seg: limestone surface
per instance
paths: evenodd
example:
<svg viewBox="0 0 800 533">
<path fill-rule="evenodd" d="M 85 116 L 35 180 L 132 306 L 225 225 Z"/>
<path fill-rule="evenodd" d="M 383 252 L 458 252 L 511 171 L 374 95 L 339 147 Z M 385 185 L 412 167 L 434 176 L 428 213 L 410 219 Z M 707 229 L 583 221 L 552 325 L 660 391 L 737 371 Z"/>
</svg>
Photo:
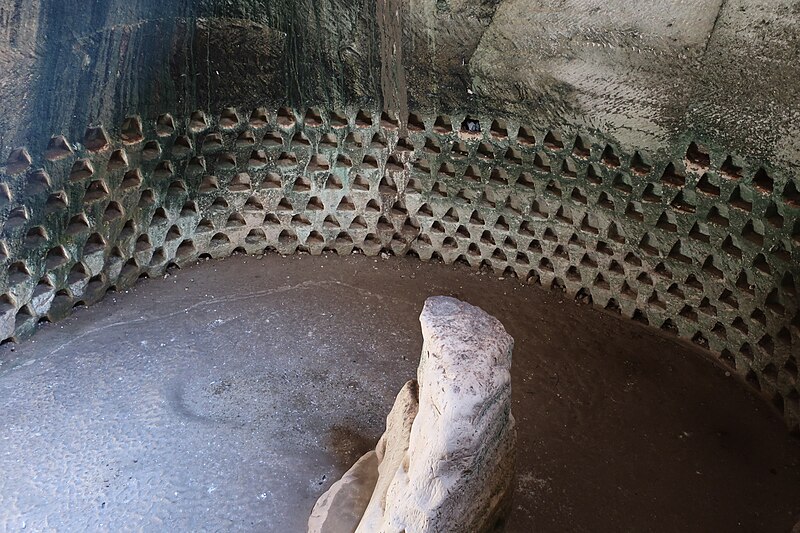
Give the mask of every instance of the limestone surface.
<svg viewBox="0 0 800 533">
<path fill-rule="evenodd" d="M 372 496 L 355 531 L 359 533 L 407 533 L 484 532 L 500 529 L 510 503 L 515 455 L 516 431 L 511 409 L 510 369 L 513 341 L 498 320 L 478 308 L 449 297 L 434 297 L 427 300 L 420 318 L 424 341 L 417 382 L 408 382 L 399 395 L 387 420 L 387 428 L 374 453 L 378 460 L 378 470 Z M 340 501 L 349 503 L 356 500 L 344 493 L 349 490 L 363 492 L 365 488 L 352 486 L 352 469 L 320 499 L 309 522 L 309 531 L 324 533 L 353 532 L 352 507 L 342 511 L 334 507 Z M 349 520 L 329 517 L 346 512 Z M 362 476 L 371 482 L 372 476 Z"/>
<path fill-rule="evenodd" d="M 316 503 L 309 521 L 309 533 L 353 532 L 358 528 L 363 531 L 377 530 L 383 515 L 386 493 L 394 473 L 401 465 L 406 455 L 412 425 L 418 410 L 418 391 L 416 379 L 405 384 L 398 395 L 387 419 L 386 430 L 375 449 L 362 456 Z"/>
<path fill-rule="evenodd" d="M 359 459 L 317 502 L 309 520 L 308 533 L 321 533 L 329 531 L 354 531 L 359 524 L 365 508 L 369 502 L 372 495 L 372 488 L 376 484 L 378 472 L 378 460 L 376 451 L 370 451 Z"/>
<path fill-rule="evenodd" d="M 378 467 L 376 483 L 371 498 L 363 512 L 363 516 L 357 528 L 358 532 L 378 531 L 381 526 L 387 504 L 387 492 L 395 478 L 395 474 L 403 469 L 408 456 L 408 450 L 413 424 L 419 409 L 419 392 L 417 380 L 410 380 L 401 390 L 387 419 L 386 431 L 380 439 L 376 448 L 376 452 L 378 459 Z"/>
</svg>

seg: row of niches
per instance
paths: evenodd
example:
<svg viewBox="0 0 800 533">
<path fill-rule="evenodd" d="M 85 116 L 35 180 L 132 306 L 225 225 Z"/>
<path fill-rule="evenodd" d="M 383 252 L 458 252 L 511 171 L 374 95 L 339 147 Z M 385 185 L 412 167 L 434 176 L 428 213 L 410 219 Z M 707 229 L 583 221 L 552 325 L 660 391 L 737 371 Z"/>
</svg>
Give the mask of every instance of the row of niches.
<svg viewBox="0 0 800 533">
<path fill-rule="evenodd" d="M 141 229 L 132 223 L 144 213 L 150 218 L 145 228 L 156 233 L 139 235 L 135 249 L 136 253 L 153 249 L 153 243 L 178 240 L 185 235 L 225 233 L 235 228 L 280 228 L 279 241 L 317 231 L 313 236 L 325 235 L 324 243 L 347 240 L 342 232 L 355 233 L 371 229 L 384 236 L 389 232 L 395 244 L 419 240 L 420 251 L 428 255 L 439 248 L 443 252 L 459 250 L 477 261 L 515 258 L 515 274 L 528 278 L 533 273 L 528 265 L 538 265 L 537 275 L 552 272 L 550 256 L 568 260 L 571 250 L 593 249 L 572 262 L 584 267 L 600 263 L 600 270 L 607 270 L 610 276 L 625 275 L 625 284 L 638 292 L 641 285 L 654 286 L 653 278 L 649 274 L 642 275 L 642 266 L 651 254 L 630 252 L 622 256 L 614 252 L 614 248 L 625 244 L 625 238 L 615 221 L 599 224 L 600 228 L 582 224 L 577 232 L 574 223 L 561 219 L 538 219 L 524 220 L 516 226 L 513 218 L 468 205 L 453 207 L 446 203 L 409 196 L 406 203 L 392 195 L 348 194 L 335 190 L 322 190 L 305 193 L 287 193 L 282 187 L 270 193 L 232 198 L 219 194 L 210 199 L 188 200 L 187 187 L 170 185 L 159 204 L 149 193 L 133 197 L 130 210 L 137 215 L 128 220 L 116 240 L 132 237 Z M 94 233 L 81 250 L 70 253 L 62 245 L 48 249 L 47 236 L 35 231 L 32 235 L 37 241 L 28 243 L 33 247 L 41 241 L 46 268 L 54 270 L 69 263 L 69 257 L 92 255 L 98 242 L 108 243 L 111 237 Z M 664 280 L 673 280 L 670 271 L 686 267 L 673 261 L 660 261 L 649 269 Z M 79 215 L 68 220 L 67 233 L 73 237 L 89 231 L 88 217 Z M 777 288 L 754 300 L 764 299 L 773 311 L 769 318 L 779 318 L 783 315 Z M 125 209 L 116 202 L 108 202 L 102 210 L 106 222 L 117 220 Z M 735 294 L 715 297 L 726 303 L 726 309 L 736 311 L 747 308 L 749 298 L 740 303 Z M 710 256 L 701 271 L 712 280 L 722 280 L 726 277 L 714 265 L 714 257 Z M 736 286 L 744 293 L 757 294 L 746 271 L 739 271 Z M 669 294 L 685 297 L 679 284 L 671 282 L 661 288 Z M 547 243 L 560 242 L 556 231 L 565 228 L 572 232 L 561 239 L 566 241 L 568 249 Z M 406 217 L 404 224 L 392 231 L 386 215 L 390 218 Z M 792 295 L 795 291 L 793 277 L 787 274 L 782 285 Z M 696 278 L 686 286 L 703 294 L 708 292 Z M 647 302 L 659 305 L 656 289 L 648 295 Z M 175 220 L 164 206 L 180 209 Z M 593 277 L 593 285 L 604 286 L 603 277 Z M 166 232 L 162 231 L 169 222 L 184 221 L 182 226 L 173 224 Z M 17 264 L 15 274 L 30 270 Z M 593 237 L 598 239 L 595 244 L 586 245 Z M 631 295 L 629 290 L 621 290 L 622 295 Z M 109 209 L 114 213 L 113 217 L 105 216 Z M 210 242 L 219 242 L 224 238 L 212 238 Z M 201 210 L 207 216 L 199 219 Z M 575 278 L 573 269 L 568 277 Z M 712 308 L 701 305 L 707 312 Z M 13 281 L 21 281 L 17 274 Z"/>
<path fill-rule="evenodd" d="M 208 199 L 223 192 L 249 196 L 245 206 L 269 205 L 265 194 L 277 189 L 294 196 L 273 208 L 299 212 L 329 209 L 348 209 L 359 195 L 376 191 L 383 195 L 400 195 L 411 198 L 424 197 L 431 202 L 453 206 L 468 205 L 501 213 L 511 221 L 519 219 L 550 220 L 579 227 L 583 233 L 598 234 L 604 219 L 621 221 L 625 241 L 652 257 L 664 256 L 667 262 L 694 266 L 720 278 L 742 276 L 745 270 L 753 273 L 753 285 L 762 285 L 781 275 L 788 296 L 795 296 L 791 254 L 784 248 L 778 228 L 766 232 L 764 222 L 756 217 L 733 218 L 735 223 L 720 223 L 722 207 L 708 206 L 705 219 L 659 204 L 626 200 L 622 192 L 589 184 L 564 186 L 562 181 L 549 176 L 532 176 L 509 187 L 506 182 L 473 184 L 466 178 L 457 179 L 440 175 L 436 179 L 413 172 L 391 171 L 369 177 L 362 173 L 298 173 L 289 169 L 272 168 L 258 173 L 241 172 L 222 178 L 206 174 L 181 179 L 173 176 L 166 180 L 150 175 L 148 179 L 139 169 L 97 179 L 91 176 L 81 182 L 71 181 L 68 187 L 49 194 L 41 212 L 37 213 L 23 205 L 12 210 L 5 228 L 6 241 L 23 248 L 49 242 L 47 223 L 33 226 L 27 222 L 42 215 L 54 222 L 75 210 L 69 206 L 92 210 L 98 205 L 106 206 L 95 217 L 104 221 L 113 220 L 132 208 L 148 206 L 185 193 L 190 189 L 197 190 L 203 208 L 226 208 L 228 202 L 221 195 L 212 202 Z M 309 193 L 313 187 L 323 191 L 344 191 L 348 193 L 333 204 Z M 429 204 L 423 203 L 420 213 L 432 213 Z M 87 218 L 81 213 L 74 213 L 68 226 L 73 225 L 73 219 Z M 382 209 L 373 199 L 368 207 L 374 211 Z M 156 187 L 141 186 L 146 180 L 153 181 Z M 8 257 L 8 246 L 0 247 Z M 127 202 L 124 208 L 119 200 Z"/>
<path fill-rule="evenodd" d="M 408 173 L 411 177 L 404 187 L 411 195 L 429 187 L 433 194 L 453 202 L 484 203 L 492 207 L 500 206 L 516 216 L 556 217 L 571 221 L 570 207 L 598 206 L 612 216 L 631 220 L 633 229 L 653 228 L 652 233 L 640 232 L 639 241 L 644 249 L 668 247 L 670 256 L 685 260 L 692 257 L 683 251 L 678 239 L 681 235 L 697 243 L 701 252 L 705 244 L 725 251 L 732 261 L 770 275 L 787 271 L 796 260 L 792 256 L 800 241 L 800 225 L 793 207 L 779 206 L 770 200 L 753 202 L 752 192 L 737 184 L 728 184 L 726 201 L 698 192 L 709 173 L 704 174 L 695 184 L 676 188 L 664 183 L 638 183 L 627 174 L 606 169 L 593 163 L 572 161 L 573 172 L 566 175 L 519 165 L 500 165 L 472 160 L 458 161 L 413 151 L 399 156 L 395 166 L 375 160 L 374 166 L 353 168 L 352 164 L 330 166 L 323 156 L 309 149 L 295 152 L 276 151 L 256 160 L 250 159 L 237 164 L 234 157 L 202 158 L 194 157 L 182 163 L 168 159 L 140 163 L 140 167 L 130 169 L 130 163 L 105 171 L 101 178 L 90 159 L 79 159 L 72 166 L 63 189 L 54 191 L 51 178 L 43 170 L 27 174 L 26 196 L 29 200 L 50 192 L 42 208 L 45 214 L 60 209 L 71 201 L 88 205 L 112 196 L 112 190 L 136 190 L 144 180 L 167 181 L 179 175 L 201 177 L 200 192 L 223 188 L 238 191 L 281 186 L 281 175 L 299 173 L 293 185 L 294 190 L 308 189 L 311 178 L 321 175 L 329 188 L 343 187 L 342 174 L 355 170 L 354 189 L 364 189 L 371 174 L 385 175 L 379 186 L 381 190 L 398 191 L 391 175 Z M 7 211 L 6 230 L 24 227 L 33 216 L 34 201 Z M 336 158 L 351 161 L 350 152 L 335 152 Z M 583 224 L 590 228 L 592 223 L 582 219 Z M 693 260 L 705 261 L 705 256 Z"/>
<path fill-rule="evenodd" d="M 764 179 L 764 169 L 747 170 L 740 161 L 734 173 L 728 156 L 713 166 L 700 145 L 691 144 L 684 160 L 658 164 L 635 152 L 630 158 L 615 149 L 616 161 L 609 160 L 607 144 L 525 132 L 531 143 L 519 143 L 520 135 L 497 136 L 489 132 L 442 131 L 433 118 L 422 128 L 404 130 L 374 115 L 369 125 L 356 113 L 339 126 L 309 125 L 303 116 L 294 113 L 294 122 L 282 124 L 279 114 L 260 125 L 222 120 L 201 130 L 187 125 L 112 141 L 103 129 L 104 145 L 67 146 L 71 152 L 5 180 L 4 230 L 0 251 L 6 267 L 3 302 L 4 337 L 23 337 L 41 320 L 57 320 L 77 304 L 95 302 L 107 289 L 125 287 L 143 274 L 160 274 L 170 263 L 185 264 L 204 254 L 222 256 L 238 251 L 320 252 L 413 254 L 423 259 L 465 263 L 562 290 L 584 300 L 675 333 L 712 350 L 781 408 L 791 426 L 800 418 L 797 383 L 800 318 L 797 302 L 798 207 L 789 193 L 795 182 L 785 178 Z M 216 149 L 205 148 L 211 135 L 220 140 Z M 249 131 L 253 145 L 239 142 Z M 272 134 L 281 142 L 265 142 Z M 309 142 L 297 142 L 299 132 Z"/>
<path fill-rule="evenodd" d="M 140 117 L 129 116 L 118 129 L 120 142 L 127 151 L 138 148 L 146 160 L 158 158 L 165 147 L 158 140 L 166 140 L 172 157 L 181 157 L 193 152 L 212 153 L 226 149 L 279 146 L 300 148 L 313 146 L 316 152 L 338 147 L 375 149 L 401 153 L 421 150 L 430 154 L 448 153 L 452 159 L 466 159 L 471 155 L 484 160 L 494 160 L 501 157 L 511 163 L 523 164 L 523 154 L 533 152 L 533 165 L 546 173 L 553 169 L 546 154 L 570 154 L 574 159 L 599 161 L 608 168 L 628 170 L 631 175 L 647 178 L 655 169 L 647 154 L 635 150 L 630 158 L 612 144 L 580 133 L 567 143 L 556 129 L 541 132 L 519 125 L 515 127 L 503 120 L 494 119 L 488 131 L 482 129 L 478 119 L 463 117 L 460 129 L 453 127 L 453 120 L 445 115 L 425 120 L 411 113 L 403 122 L 386 112 L 379 116 L 360 110 L 350 115 L 311 109 L 302 114 L 284 107 L 273 114 L 262 108 L 252 111 L 249 121 L 244 121 L 234 108 L 227 108 L 216 122 L 202 111 L 196 111 L 182 124 L 166 113 L 144 128 Z M 691 142 L 682 162 L 676 164 L 699 175 L 711 171 L 697 182 L 697 190 L 712 197 L 720 197 L 720 181 L 745 181 L 756 194 L 779 197 L 787 204 L 800 208 L 800 187 L 788 177 L 776 180 L 763 168 L 746 171 L 744 162 L 735 156 L 721 156 L 717 162 L 700 143 Z M 55 161 L 73 156 L 75 147 L 94 153 L 110 150 L 114 145 L 103 126 L 87 128 L 82 144 L 73 146 L 64 136 L 53 136 L 44 152 L 44 160 Z M 23 173 L 34 162 L 25 147 L 11 151 L 6 164 L 6 172 L 11 175 Z M 686 172 L 679 172 L 672 163 L 662 172 L 661 181 L 682 188 L 686 183 Z M 110 166 L 124 166 L 128 163 L 126 151 L 118 150 L 109 161 Z M 572 160 L 562 157 L 560 173 L 567 176 L 575 172 Z M 157 139 L 145 140 L 145 131 L 154 135 Z M 501 156 L 497 148 L 507 148 Z M 412 144 L 409 139 L 423 139 Z"/>
<path fill-rule="evenodd" d="M 412 156 L 414 173 L 431 174 L 434 178 L 463 180 L 468 185 L 512 183 L 523 186 L 534 181 L 532 175 L 555 175 L 547 190 L 556 196 L 564 193 L 558 178 L 569 186 L 569 179 L 616 191 L 622 198 L 610 198 L 608 193 L 598 194 L 596 202 L 644 220 L 647 207 L 670 206 L 675 213 L 692 215 L 699 213 L 710 224 L 725 227 L 751 216 L 751 227 L 744 232 L 758 244 L 768 229 L 776 229 L 783 239 L 775 246 L 785 257 L 800 241 L 800 228 L 797 217 L 800 201 L 797 184 L 789 178 L 773 179 L 762 167 L 745 173 L 742 162 L 729 155 L 715 167 L 704 147 L 692 142 L 683 161 L 670 162 L 662 169 L 648 162 L 648 157 L 636 151 L 629 159 L 609 144 L 593 142 L 586 136 L 577 135 L 570 150 L 557 132 L 547 131 L 538 144 L 533 132 L 523 127 L 511 138 L 505 122 L 497 135 L 496 119 L 489 134 L 476 133 L 471 125 L 466 140 L 440 125 L 452 123 L 444 117 L 437 117 L 431 126 L 412 116 L 407 122 L 425 127 L 410 128 L 405 136 L 400 135 L 399 122 L 383 114 L 380 120 L 361 111 L 346 121 L 335 113 L 328 117 L 312 109 L 303 116 L 285 109 L 275 114 L 271 123 L 265 110 L 254 111 L 249 122 L 243 122 L 233 109 L 225 110 L 213 129 L 209 117 L 201 112 L 193 114 L 181 135 L 173 117 L 160 116 L 152 129 L 161 137 L 145 141 L 140 118 L 130 116 L 121 127 L 122 146 L 113 151 L 110 139 L 102 127 L 88 128 L 84 144 L 90 154 L 111 156 L 99 158 L 107 173 L 137 167 L 129 179 L 137 180 L 138 165 L 162 179 L 172 176 L 183 163 L 187 172 L 226 173 L 245 166 L 256 170 L 275 162 L 281 168 L 301 168 L 305 172 L 355 168 L 364 172 L 403 170 Z M 45 172 L 35 172 L 24 181 L 20 195 L 25 198 L 51 186 L 51 177 Z M 64 137 L 54 137 L 45 153 L 53 161 L 71 156 L 73 149 Z M 95 173 L 97 164 L 92 157 L 76 161 L 68 178 L 79 181 Z M 20 170 L 20 161 L 31 162 L 24 149 L 17 149 L 10 156 L 7 168 Z M 0 187 L 0 199 L 10 204 L 12 193 L 7 186 Z M 572 187 L 567 191 L 580 201 L 588 191 Z M 674 220 L 660 219 L 663 229 L 675 226 Z M 242 146 L 242 136 L 260 147 Z M 336 124 L 332 131 L 322 133 L 324 124 Z M 520 148 L 507 146 L 512 138 Z M 305 152 L 314 153 L 312 158 L 302 158 Z M 452 136 L 452 144 L 441 141 Z M 389 126 L 387 131 L 376 126 Z"/>
</svg>

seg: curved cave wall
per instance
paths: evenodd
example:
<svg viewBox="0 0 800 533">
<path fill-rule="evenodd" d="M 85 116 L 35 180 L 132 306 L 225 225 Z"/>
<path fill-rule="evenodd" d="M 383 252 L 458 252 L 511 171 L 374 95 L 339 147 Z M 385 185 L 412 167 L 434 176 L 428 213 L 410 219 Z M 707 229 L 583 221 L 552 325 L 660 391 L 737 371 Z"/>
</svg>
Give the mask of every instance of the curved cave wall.
<svg viewBox="0 0 800 533">
<path fill-rule="evenodd" d="M 800 92 L 797 56 L 800 13 L 796 2 L 672 1 L 654 8 L 624 2 L 532 2 L 520 0 L 228 1 L 1 1 L 0 6 L 0 95 L 1 201 L 0 338 L 18 340 L 30 335 L 41 320 L 58 320 L 79 304 L 91 304 L 106 293 L 206 255 L 221 257 L 236 251 L 322 252 L 415 255 L 423 260 L 458 261 L 556 289 L 701 344 L 778 408 L 795 431 L 800 423 L 798 368 L 800 361 L 800 179 L 798 175 Z"/>
</svg>

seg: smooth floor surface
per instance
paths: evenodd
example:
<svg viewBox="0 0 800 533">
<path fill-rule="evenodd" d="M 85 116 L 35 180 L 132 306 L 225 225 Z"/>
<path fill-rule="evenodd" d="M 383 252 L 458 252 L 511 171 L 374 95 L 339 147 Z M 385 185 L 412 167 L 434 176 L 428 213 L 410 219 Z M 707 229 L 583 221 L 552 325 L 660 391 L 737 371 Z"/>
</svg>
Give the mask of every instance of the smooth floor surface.
<svg viewBox="0 0 800 533">
<path fill-rule="evenodd" d="M 302 532 L 314 501 L 363 453 L 375 445 L 397 392 L 415 373 L 421 345 L 418 316 L 426 297 L 441 294 L 459 297 L 497 316 L 516 340 L 513 374 L 514 411 L 520 429 L 515 501 L 508 531 L 729 531 L 787 532 L 800 520 L 800 445 L 770 408 L 699 350 L 635 323 L 572 301 L 562 294 L 454 266 L 421 263 L 415 260 L 268 255 L 202 262 L 161 279 L 146 280 L 58 324 L 47 324 L 29 341 L 0 348 L 0 531 L 233 531 Z"/>
</svg>

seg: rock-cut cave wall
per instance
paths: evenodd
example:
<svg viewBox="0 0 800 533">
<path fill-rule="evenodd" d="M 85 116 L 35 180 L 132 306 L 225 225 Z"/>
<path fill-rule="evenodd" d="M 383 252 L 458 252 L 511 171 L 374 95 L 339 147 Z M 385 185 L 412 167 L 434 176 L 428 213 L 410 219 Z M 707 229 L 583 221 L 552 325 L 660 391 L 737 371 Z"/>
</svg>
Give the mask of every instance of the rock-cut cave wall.
<svg viewBox="0 0 800 533">
<path fill-rule="evenodd" d="M 800 195 L 798 123 L 800 112 L 798 49 L 800 6 L 797 2 L 673 1 L 655 8 L 614 1 L 445 0 L 162 2 L 147 0 L 84 2 L 0 0 L 0 99 L 0 155 L 6 163 L 0 181 L 0 338 L 18 340 L 32 333 L 40 320 L 54 321 L 113 290 L 205 255 L 219 258 L 238 250 L 261 254 L 264 250 L 410 255 L 426 260 L 461 262 L 553 288 L 698 343 L 770 400 L 796 431 L 800 422 L 800 305 Z"/>
</svg>

